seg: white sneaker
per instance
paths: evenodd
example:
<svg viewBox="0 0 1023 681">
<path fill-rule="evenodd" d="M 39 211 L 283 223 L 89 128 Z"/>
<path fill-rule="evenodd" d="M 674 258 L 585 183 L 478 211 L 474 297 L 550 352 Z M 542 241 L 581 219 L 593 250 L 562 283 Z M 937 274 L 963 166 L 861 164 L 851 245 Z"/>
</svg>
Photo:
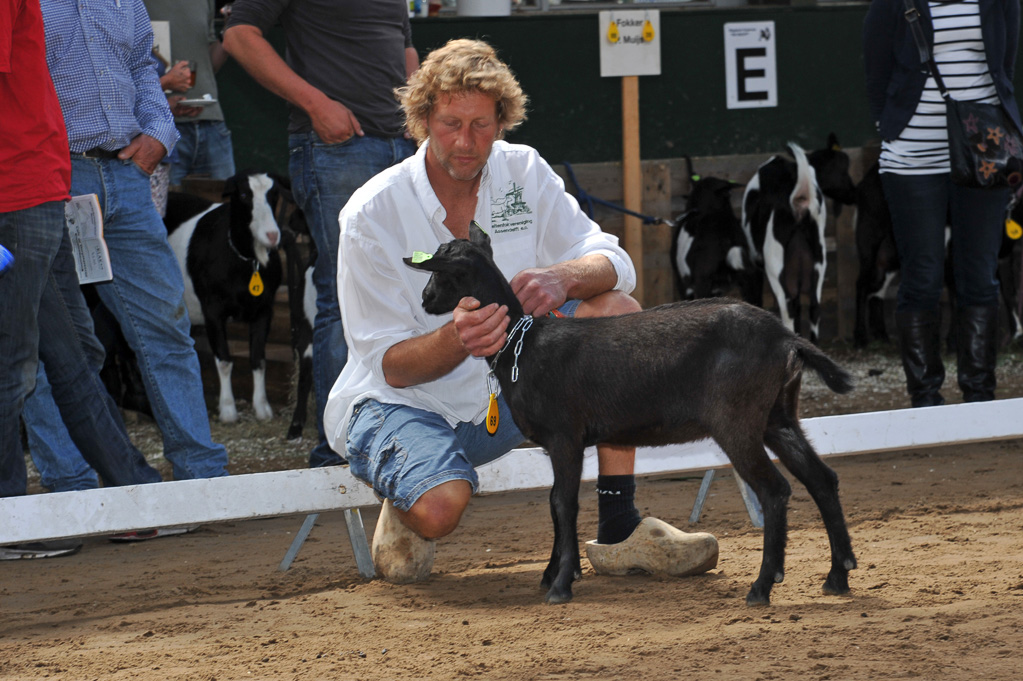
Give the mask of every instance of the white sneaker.
<svg viewBox="0 0 1023 681">
<path fill-rule="evenodd" d="M 402 523 L 390 500 L 384 500 L 373 536 L 371 553 L 377 576 L 389 582 L 403 584 L 424 581 L 429 578 L 434 560 L 436 542 L 423 538 Z"/>
</svg>

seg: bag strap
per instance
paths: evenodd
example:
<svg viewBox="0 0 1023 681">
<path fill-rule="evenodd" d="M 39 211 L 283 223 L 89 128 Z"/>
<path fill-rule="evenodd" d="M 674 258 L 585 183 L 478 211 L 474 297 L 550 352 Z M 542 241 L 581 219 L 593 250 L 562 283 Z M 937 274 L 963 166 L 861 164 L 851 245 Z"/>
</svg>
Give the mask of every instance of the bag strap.
<svg viewBox="0 0 1023 681">
<path fill-rule="evenodd" d="M 947 100 L 950 96 L 927 44 L 920 22 L 920 14 L 913 0 L 903 0 L 906 9 L 904 16 L 908 22 L 919 52 L 921 62 L 927 64 L 943 98 Z"/>
</svg>

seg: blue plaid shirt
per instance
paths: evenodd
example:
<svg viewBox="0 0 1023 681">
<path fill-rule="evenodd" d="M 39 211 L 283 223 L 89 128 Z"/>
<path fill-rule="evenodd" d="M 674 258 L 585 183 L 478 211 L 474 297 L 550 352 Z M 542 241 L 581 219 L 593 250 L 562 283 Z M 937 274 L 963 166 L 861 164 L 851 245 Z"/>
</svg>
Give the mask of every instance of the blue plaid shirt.
<svg viewBox="0 0 1023 681">
<path fill-rule="evenodd" d="M 170 153 L 178 138 L 172 115 L 159 82 L 152 53 L 153 34 L 149 17 L 141 0 L 41 0 L 44 21 L 48 65 L 62 109 L 68 133 L 71 153 L 79 153 L 97 147 L 113 151 L 124 147 L 141 132 L 159 140 Z"/>
</svg>

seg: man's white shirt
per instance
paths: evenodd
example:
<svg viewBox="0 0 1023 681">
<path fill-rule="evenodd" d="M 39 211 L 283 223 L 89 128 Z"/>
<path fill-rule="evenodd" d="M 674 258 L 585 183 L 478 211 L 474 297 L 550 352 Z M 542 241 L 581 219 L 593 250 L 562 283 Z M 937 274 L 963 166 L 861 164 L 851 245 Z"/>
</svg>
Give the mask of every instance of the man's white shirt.
<svg viewBox="0 0 1023 681">
<path fill-rule="evenodd" d="M 453 315 L 430 315 L 423 310 L 421 294 L 430 274 L 410 268 L 401 260 L 416 251 L 431 253 L 454 237 L 443 223 L 446 214 L 427 177 L 425 159 L 428 141 L 411 157 L 376 176 L 354 194 L 339 215 L 340 235 L 337 284 L 343 324 L 349 351 L 347 364 L 330 392 L 324 415 L 324 426 L 330 446 L 343 453 L 352 407 L 364 398 L 425 409 L 440 414 L 453 426 L 460 422 L 480 422 L 485 414 L 489 397 L 486 375 L 489 368 L 484 358 L 469 357 L 448 374 L 432 382 L 399 389 L 387 385 L 381 363 L 386 350 L 400 341 L 429 333 L 449 322 Z M 475 220 L 491 238 L 495 261 L 508 279 L 526 268 L 544 267 L 594 253 L 607 257 L 619 275 L 615 289 L 631 293 L 637 278 L 631 261 L 614 236 L 605 233 L 581 211 L 576 200 L 565 192 L 562 180 L 532 147 L 497 141 L 481 174 Z"/>
</svg>

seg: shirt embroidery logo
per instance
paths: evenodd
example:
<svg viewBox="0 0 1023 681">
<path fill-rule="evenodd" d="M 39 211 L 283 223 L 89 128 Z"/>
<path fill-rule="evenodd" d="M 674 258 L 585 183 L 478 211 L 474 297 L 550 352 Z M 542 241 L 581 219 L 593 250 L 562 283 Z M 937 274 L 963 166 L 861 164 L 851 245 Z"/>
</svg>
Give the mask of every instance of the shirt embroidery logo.
<svg viewBox="0 0 1023 681">
<path fill-rule="evenodd" d="M 491 228 L 495 234 L 501 234 L 526 230 L 533 221 L 531 217 L 532 211 L 529 206 L 522 198 L 523 188 L 512 181 L 506 190 L 495 192 L 496 196 L 491 199 Z"/>
</svg>

